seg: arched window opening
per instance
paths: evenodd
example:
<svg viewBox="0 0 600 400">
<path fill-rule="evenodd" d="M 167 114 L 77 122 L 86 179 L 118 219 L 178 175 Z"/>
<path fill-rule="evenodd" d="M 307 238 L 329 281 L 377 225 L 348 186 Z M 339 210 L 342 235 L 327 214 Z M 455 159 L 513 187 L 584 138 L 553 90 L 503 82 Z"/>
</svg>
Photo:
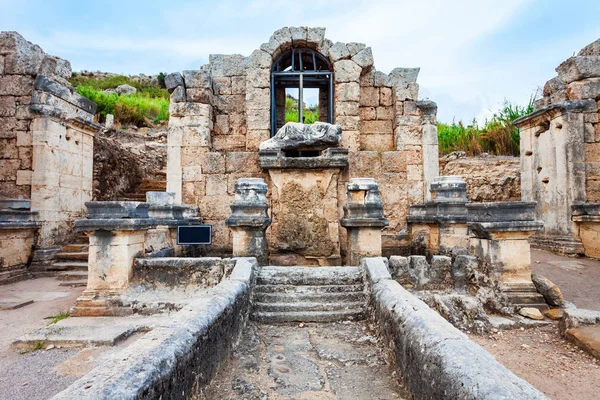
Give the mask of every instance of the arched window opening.
<svg viewBox="0 0 600 400">
<path fill-rule="evenodd" d="M 290 121 L 308 123 L 315 119 L 318 112 L 318 121 L 333 123 L 333 75 L 330 62 L 324 55 L 312 49 L 306 48 L 292 48 L 279 56 L 272 65 L 271 82 L 271 136 L 275 135 L 278 129 L 282 127 L 285 123 Z M 307 116 L 311 117 L 307 121 Z"/>
</svg>

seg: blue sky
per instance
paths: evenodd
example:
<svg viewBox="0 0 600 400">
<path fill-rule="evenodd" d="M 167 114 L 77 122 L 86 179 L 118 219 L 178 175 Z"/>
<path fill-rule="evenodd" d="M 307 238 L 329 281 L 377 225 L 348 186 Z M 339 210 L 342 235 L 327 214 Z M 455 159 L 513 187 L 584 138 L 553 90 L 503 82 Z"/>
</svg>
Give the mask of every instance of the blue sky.
<svg viewBox="0 0 600 400">
<path fill-rule="evenodd" d="M 422 67 L 419 79 L 422 97 L 438 102 L 438 118 L 443 121 L 481 119 L 500 106 L 505 97 L 523 105 L 535 91 L 555 75 L 555 66 L 584 46 L 600 37 L 600 0 L 411 0 L 362 1 L 316 0 L 303 2 L 274 0 L 166 1 L 68 1 L 0 0 L 0 30 L 16 30 L 48 52 L 70 60 L 74 70 L 97 70 L 128 74 L 169 72 L 200 68 L 211 53 L 239 53 L 248 55 L 281 26 L 323 26 L 327 28 L 326 36 L 333 41 L 363 42 L 372 47 L 377 69 L 388 72 L 395 67 Z"/>
</svg>

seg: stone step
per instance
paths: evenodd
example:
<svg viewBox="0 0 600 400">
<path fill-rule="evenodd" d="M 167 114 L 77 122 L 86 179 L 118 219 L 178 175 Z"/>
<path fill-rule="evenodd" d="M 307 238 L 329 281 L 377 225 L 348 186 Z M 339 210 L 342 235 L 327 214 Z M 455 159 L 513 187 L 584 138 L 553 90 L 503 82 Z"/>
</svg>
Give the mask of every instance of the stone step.
<svg viewBox="0 0 600 400">
<path fill-rule="evenodd" d="M 86 287 L 87 285 L 87 280 L 80 280 L 72 281 L 68 280 L 60 283 L 59 286 L 66 287 Z"/>
<path fill-rule="evenodd" d="M 71 244 L 89 244 L 89 238 L 85 235 L 77 235 L 71 240 Z"/>
<path fill-rule="evenodd" d="M 293 292 L 281 293 L 265 293 L 255 292 L 254 297 L 254 301 L 258 303 L 291 303 L 314 302 L 326 303 L 351 302 L 360 302 L 364 303 L 366 300 L 365 294 L 361 291 L 356 291 L 357 292 L 321 293 L 297 293 Z"/>
<path fill-rule="evenodd" d="M 89 248 L 89 244 L 87 242 L 85 243 L 71 243 L 66 245 L 62 247 L 61 252 L 87 252 Z"/>
<path fill-rule="evenodd" d="M 67 272 L 62 272 L 57 275 L 57 279 L 63 281 L 71 281 L 82 280 L 83 278 L 87 278 L 88 274 L 87 271 L 65 271 Z"/>
<path fill-rule="evenodd" d="M 312 311 L 290 312 L 254 312 L 250 315 L 252 320 L 263 323 L 277 323 L 300 322 L 332 322 L 348 320 L 359 320 L 364 319 L 365 310 L 361 308 L 353 309 L 341 311 Z"/>
<path fill-rule="evenodd" d="M 301 286 L 289 285 L 268 285 L 256 285 L 254 291 L 256 293 L 285 293 L 308 294 L 342 293 L 351 292 L 362 292 L 364 288 L 363 284 L 343 285 L 326 285 L 322 286 L 318 285 L 305 285 Z"/>
<path fill-rule="evenodd" d="M 338 303 L 301 302 L 293 303 L 294 302 L 272 303 L 254 303 L 254 312 L 295 312 L 328 311 L 341 311 L 354 310 L 363 308 L 365 304 L 362 300 L 358 302 Z"/>
<path fill-rule="evenodd" d="M 87 261 L 64 261 L 62 262 L 54 262 L 49 268 L 50 270 L 59 271 L 88 271 L 88 265 Z"/>
<path fill-rule="evenodd" d="M 257 278 L 257 284 L 262 285 L 345 285 L 361 284 L 363 281 L 363 270 L 359 267 L 262 267 Z"/>
<path fill-rule="evenodd" d="M 83 260 L 87 261 L 88 259 L 89 253 L 87 252 L 69 252 L 61 251 L 54 256 L 58 260 Z"/>
</svg>

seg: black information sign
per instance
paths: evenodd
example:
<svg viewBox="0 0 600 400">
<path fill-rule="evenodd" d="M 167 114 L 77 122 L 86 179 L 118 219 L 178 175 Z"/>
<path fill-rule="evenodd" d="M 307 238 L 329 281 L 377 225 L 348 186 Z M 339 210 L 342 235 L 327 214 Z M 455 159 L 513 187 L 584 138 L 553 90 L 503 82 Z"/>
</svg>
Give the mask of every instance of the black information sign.
<svg viewBox="0 0 600 400">
<path fill-rule="evenodd" d="M 208 245 L 212 244 L 212 225 L 191 225 L 189 226 L 178 226 L 177 237 L 177 245 Z"/>
</svg>

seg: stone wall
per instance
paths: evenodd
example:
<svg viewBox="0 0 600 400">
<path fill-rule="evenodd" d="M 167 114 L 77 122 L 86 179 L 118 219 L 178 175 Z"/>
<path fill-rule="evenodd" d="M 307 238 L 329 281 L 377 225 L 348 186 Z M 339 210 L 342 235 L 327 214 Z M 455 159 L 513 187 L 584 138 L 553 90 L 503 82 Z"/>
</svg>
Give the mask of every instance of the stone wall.
<svg viewBox="0 0 600 400">
<path fill-rule="evenodd" d="M 71 67 L 68 61 L 44 53 L 40 47 L 29 42 L 16 32 L 0 32 L 0 199 L 23 198 L 31 200 L 31 211 L 36 213 L 41 225 L 36 245 L 36 249 L 54 248 L 69 237 L 73 221 L 84 214 L 84 202 L 92 199 L 93 137 L 98 128 L 93 122 L 96 107 L 94 103 L 78 95 L 67 81 L 71 74 Z"/>
<path fill-rule="evenodd" d="M 114 358 L 108 360 L 75 382 L 68 388 L 54 397 L 54 399 L 97 398 L 142 399 L 186 399 L 200 397 L 221 365 L 226 362 L 232 348 L 238 340 L 244 327 L 249 313 L 251 288 L 256 264 L 254 259 L 236 259 L 236 265 L 230 277 L 213 288 L 203 296 L 191 302 L 180 311 L 174 315 L 169 324 L 158 326 L 121 352 Z"/>
<path fill-rule="evenodd" d="M 592 100 L 597 103 L 597 108 L 592 107 L 589 112 L 584 113 L 582 122 L 585 159 L 585 194 L 587 202 L 600 202 L 600 124 L 598 108 L 600 107 L 600 39 L 581 49 L 577 56 L 568 58 L 556 68 L 558 75 L 547 82 L 543 90 L 543 97 L 536 102 L 535 107 L 536 111 L 563 101 Z"/>
<path fill-rule="evenodd" d="M 599 119 L 600 89 L 600 39 L 581 50 L 577 56 L 570 57 L 556 68 L 558 75 L 547 82 L 544 88 L 544 97 L 536 101 L 534 113 L 515 121 L 521 132 L 521 194 L 524 201 L 537 201 L 536 213 L 545 223 L 543 231 L 533 239 L 536 246 L 570 254 L 589 254 L 591 247 L 596 247 L 593 241 L 583 244 L 580 229 L 591 229 L 597 234 L 600 229 L 598 206 L 600 199 L 600 124 Z M 574 221 L 573 207 L 582 204 L 594 205 L 596 211 L 584 211 L 583 221 Z"/>
<path fill-rule="evenodd" d="M 333 188 L 324 188 L 323 192 L 332 191 L 335 195 L 323 195 L 338 211 L 333 220 L 340 220 L 347 182 L 353 177 L 375 177 L 379 185 L 391 234 L 405 227 L 408 204 L 422 203 L 428 196 L 429 181 L 438 175 L 438 153 L 435 102 L 418 102 L 417 68 L 396 68 L 389 75 L 376 70 L 370 47 L 359 43 L 334 43 L 325 37 L 325 28 L 285 27 L 275 32 L 270 39 L 248 57 L 237 55 L 211 55 L 208 64 L 195 71 L 185 71 L 168 75 L 165 83 L 171 92 L 171 117 L 169 123 L 167 189 L 176 193 L 178 201 L 198 205 L 204 221 L 213 225 L 213 254 L 230 253 L 232 240 L 224 221 L 230 214 L 229 204 L 233 203 L 235 182 L 241 177 L 263 177 L 269 185 L 270 210 L 277 210 L 281 196 L 270 172 L 263 171 L 259 164 L 258 145 L 270 137 L 271 116 L 270 93 L 271 65 L 279 55 L 293 47 L 307 47 L 323 54 L 331 62 L 334 79 L 334 122 L 342 127 L 343 131 L 340 147 L 349 149 L 349 166 L 341 170 Z M 331 223 L 315 241 L 339 238 L 344 255 L 345 230 Z M 272 245 L 278 240 L 271 232 L 277 229 L 276 221 L 266 234 Z M 335 243 L 331 248 L 332 262 L 340 263 Z M 301 255 L 303 249 L 291 251 Z M 276 245 L 270 249 L 279 253 Z"/>
<path fill-rule="evenodd" d="M 547 399 L 544 395 L 496 361 L 493 356 L 472 341 L 463 333 L 454 327 L 439 314 L 406 290 L 397 282 L 393 280 L 381 258 L 365 258 L 363 262 L 370 287 L 370 300 L 373 320 L 383 342 L 391 351 L 393 361 L 413 397 L 417 399 Z"/>
<path fill-rule="evenodd" d="M 459 157 L 456 153 L 452 153 L 447 157 L 440 158 L 440 174 L 443 176 L 460 176 L 467 182 L 467 197 L 470 202 L 518 201 L 521 197 L 520 176 L 520 161 L 518 157 L 499 156 L 477 157 Z"/>
</svg>

